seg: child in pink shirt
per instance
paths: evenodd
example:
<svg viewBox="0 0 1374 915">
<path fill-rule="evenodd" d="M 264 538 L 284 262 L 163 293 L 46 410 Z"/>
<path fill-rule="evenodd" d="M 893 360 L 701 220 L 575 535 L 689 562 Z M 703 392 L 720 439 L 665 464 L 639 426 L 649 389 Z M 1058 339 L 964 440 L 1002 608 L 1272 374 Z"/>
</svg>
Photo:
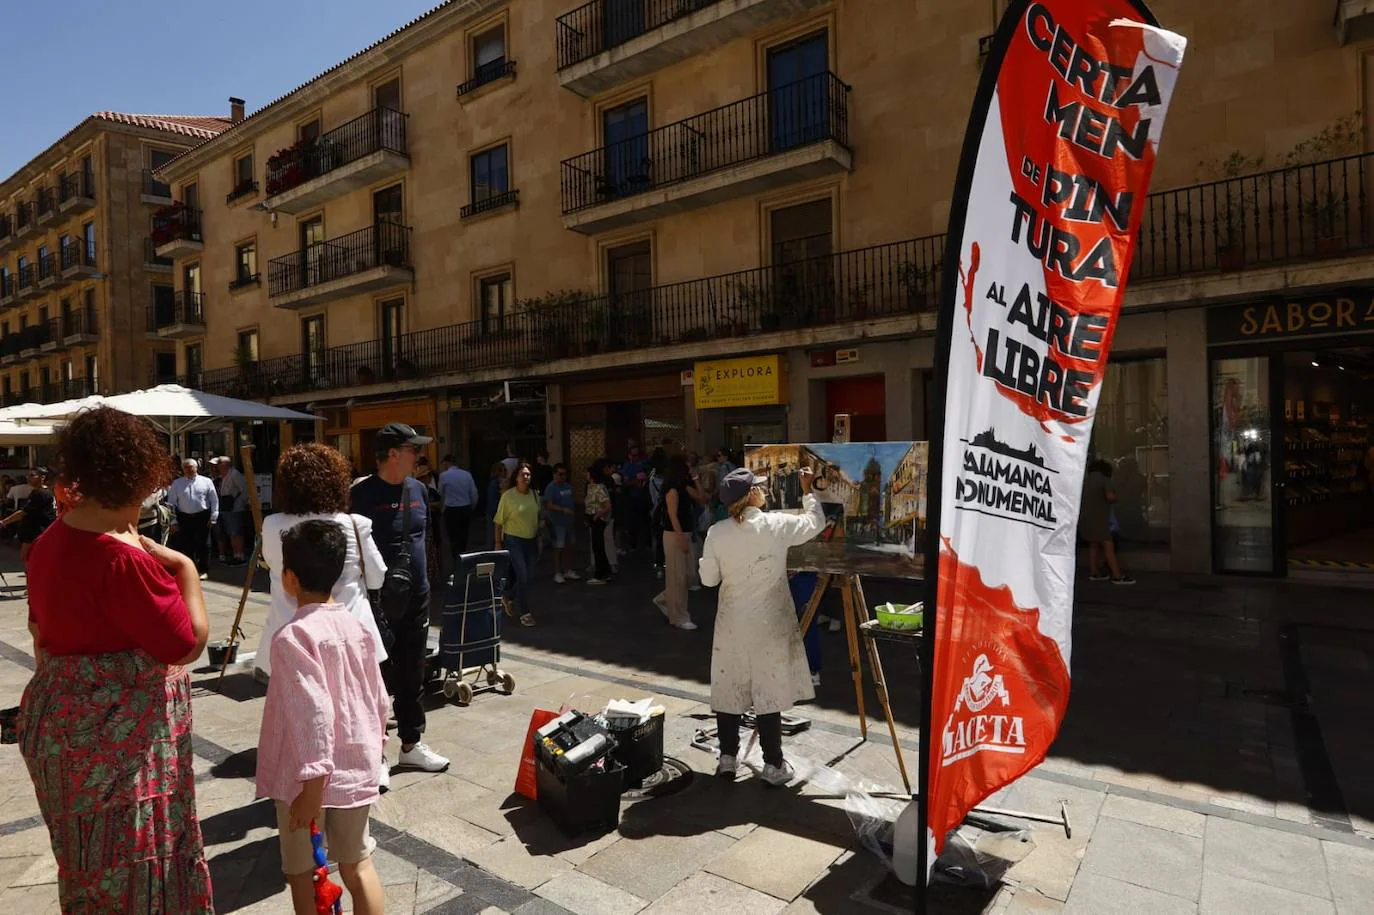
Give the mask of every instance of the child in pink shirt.
<svg viewBox="0 0 1374 915">
<path fill-rule="evenodd" d="M 257 795 L 276 801 L 283 866 L 297 915 L 315 914 L 310 823 L 314 820 L 321 830 L 358 915 L 382 915 L 384 894 L 370 857 L 376 846 L 367 829 L 370 806 L 379 796 L 377 761 L 382 753 L 389 702 L 380 674 L 373 637 L 344 606 L 330 602 L 331 590 L 341 575 L 347 552 L 346 534 L 335 521 L 310 519 L 282 534 L 282 585 L 299 605 L 293 619 L 276 634 L 271 644 L 271 676 L 258 746 Z"/>
</svg>

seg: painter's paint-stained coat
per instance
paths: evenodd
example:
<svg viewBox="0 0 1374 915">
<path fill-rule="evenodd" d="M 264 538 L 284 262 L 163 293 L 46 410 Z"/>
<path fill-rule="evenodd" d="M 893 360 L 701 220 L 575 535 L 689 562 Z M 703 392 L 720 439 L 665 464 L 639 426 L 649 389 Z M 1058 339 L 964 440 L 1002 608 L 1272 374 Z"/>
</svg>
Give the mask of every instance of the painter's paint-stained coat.
<svg viewBox="0 0 1374 915">
<path fill-rule="evenodd" d="M 709 587 L 720 586 L 712 655 L 711 704 L 713 711 L 741 715 L 752 707 L 757 715 L 785 711 L 799 701 L 815 697 L 800 635 L 796 613 L 787 582 L 788 547 L 800 545 L 819 535 L 826 523 L 818 498 L 808 493 L 802 500 L 803 513 L 764 512 L 756 508 L 747 509 L 740 522 L 727 518 L 714 524 L 708 532 L 700 565 L 702 583 Z"/>
</svg>

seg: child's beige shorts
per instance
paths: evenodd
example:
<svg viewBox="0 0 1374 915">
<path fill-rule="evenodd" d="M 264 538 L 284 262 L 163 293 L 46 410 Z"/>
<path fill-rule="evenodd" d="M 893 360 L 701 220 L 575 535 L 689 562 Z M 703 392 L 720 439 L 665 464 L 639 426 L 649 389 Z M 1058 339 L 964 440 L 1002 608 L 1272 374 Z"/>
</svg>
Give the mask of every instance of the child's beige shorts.
<svg viewBox="0 0 1374 915">
<path fill-rule="evenodd" d="M 322 810 L 322 820 L 316 822 L 324 836 L 328 859 L 341 864 L 355 864 L 371 856 L 376 846 L 369 832 L 370 805 L 347 809 L 327 808 Z M 289 826 L 289 803 L 275 802 L 280 839 L 283 873 L 289 876 L 305 874 L 314 870 L 315 866 L 309 828 L 292 831 Z"/>
</svg>

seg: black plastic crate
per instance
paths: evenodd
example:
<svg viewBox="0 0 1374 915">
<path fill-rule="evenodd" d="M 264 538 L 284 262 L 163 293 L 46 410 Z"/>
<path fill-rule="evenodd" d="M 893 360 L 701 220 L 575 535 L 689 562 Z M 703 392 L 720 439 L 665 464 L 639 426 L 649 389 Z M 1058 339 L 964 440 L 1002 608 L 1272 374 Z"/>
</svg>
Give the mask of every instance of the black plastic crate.
<svg viewBox="0 0 1374 915">
<path fill-rule="evenodd" d="M 625 786 L 625 767 L 611 757 L 607 757 L 604 768 L 594 768 L 562 778 L 542 759 L 537 760 L 537 797 L 539 806 L 567 836 L 576 837 L 593 831 L 603 833 L 616 829 L 619 824 L 621 794 Z"/>
</svg>

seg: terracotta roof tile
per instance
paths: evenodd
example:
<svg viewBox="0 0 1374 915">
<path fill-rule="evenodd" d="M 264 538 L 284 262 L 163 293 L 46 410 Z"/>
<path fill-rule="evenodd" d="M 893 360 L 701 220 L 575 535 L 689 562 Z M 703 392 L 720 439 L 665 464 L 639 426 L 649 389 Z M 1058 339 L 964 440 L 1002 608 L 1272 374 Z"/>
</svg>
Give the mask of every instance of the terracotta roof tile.
<svg viewBox="0 0 1374 915">
<path fill-rule="evenodd" d="M 167 131 L 201 139 L 210 139 L 232 126 L 232 121 L 223 117 L 125 113 L 109 111 L 101 111 L 94 114 L 95 118 L 134 126 Z"/>
</svg>

